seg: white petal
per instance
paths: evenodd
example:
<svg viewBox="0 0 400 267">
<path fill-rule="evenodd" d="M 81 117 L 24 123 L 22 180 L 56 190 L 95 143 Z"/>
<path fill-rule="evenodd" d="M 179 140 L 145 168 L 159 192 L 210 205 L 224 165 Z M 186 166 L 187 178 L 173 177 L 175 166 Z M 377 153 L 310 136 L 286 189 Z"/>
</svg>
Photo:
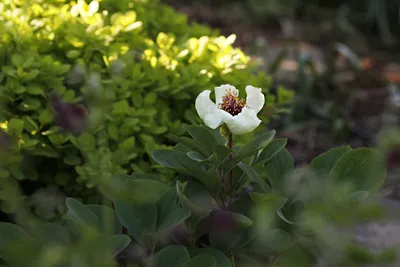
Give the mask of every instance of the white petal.
<svg viewBox="0 0 400 267">
<path fill-rule="evenodd" d="M 223 124 L 223 116 L 221 112 L 222 110 L 218 108 L 214 105 L 213 107 L 210 107 L 209 111 L 208 109 L 208 114 L 204 117 L 204 121 L 205 125 L 212 129 L 216 129 L 218 127 Z"/>
<path fill-rule="evenodd" d="M 198 114 L 201 119 L 205 119 L 204 118 L 208 113 L 211 108 L 214 107 L 216 108 L 216 104 L 215 103 L 211 101 L 210 96 L 211 91 L 209 90 L 205 90 L 197 96 L 195 103 L 195 107 Z"/>
<path fill-rule="evenodd" d="M 226 123 L 230 131 L 235 135 L 242 135 L 250 132 L 257 128 L 261 122 L 261 120 L 257 117 L 257 113 L 253 110 L 246 107 L 245 107 L 239 115 L 235 116 L 234 116 L 230 119 L 224 119 L 224 123 Z"/>
<path fill-rule="evenodd" d="M 216 102 L 217 106 L 222 103 L 222 99 L 224 95 L 225 96 L 228 90 L 229 90 L 233 93 L 238 96 L 239 92 L 234 86 L 227 84 L 225 84 L 218 87 L 215 87 L 215 94 Z"/>
<path fill-rule="evenodd" d="M 265 102 L 265 98 L 262 92 L 261 88 L 257 88 L 250 85 L 247 85 L 245 89 L 247 94 L 246 103 L 246 104 L 250 109 L 254 110 L 256 114 L 264 107 Z"/>
</svg>

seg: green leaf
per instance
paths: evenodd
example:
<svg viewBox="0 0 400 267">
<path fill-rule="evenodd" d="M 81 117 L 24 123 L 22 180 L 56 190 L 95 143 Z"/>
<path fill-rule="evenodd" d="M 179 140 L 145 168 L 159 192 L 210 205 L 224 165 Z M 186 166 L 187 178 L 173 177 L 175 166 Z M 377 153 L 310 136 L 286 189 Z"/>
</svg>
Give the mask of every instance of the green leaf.
<svg viewBox="0 0 400 267">
<path fill-rule="evenodd" d="M 269 186 L 262 178 L 257 172 L 255 169 L 248 165 L 242 162 L 241 161 L 238 165 L 238 167 L 244 171 L 250 179 L 251 180 L 257 183 L 263 191 L 264 192 L 268 192 L 272 189 Z"/>
<path fill-rule="evenodd" d="M 12 242 L 17 242 L 25 240 L 32 238 L 31 237 L 25 230 L 14 224 L 2 222 L 0 222 L 0 252 L 2 252 L 8 248 Z"/>
<path fill-rule="evenodd" d="M 164 195 L 157 203 L 158 209 L 158 222 L 157 229 L 166 229 L 184 222 L 191 214 L 191 210 L 188 208 L 180 208 L 178 205 L 178 197 L 177 192 L 175 186 L 168 191 Z"/>
<path fill-rule="evenodd" d="M 194 128 L 187 129 L 189 133 L 198 144 L 205 149 L 206 149 L 207 153 L 208 156 L 212 154 L 214 146 L 217 144 L 217 140 L 214 137 L 208 130 L 203 127 L 194 127 Z"/>
<path fill-rule="evenodd" d="M 31 234 L 32 236 L 36 238 L 41 239 L 42 242 L 51 243 L 58 243 L 64 245 L 71 244 L 71 240 L 68 232 L 64 227 L 59 224 L 55 223 L 38 223 L 27 229 L 27 232 Z"/>
<path fill-rule="evenodd" d="M 275 253 L 279 253 L 285 251 L 291 244 L 291 239 L 288 233 L 281 229 L 272 229 L 261 235 L 263 236 L 262 237 L 262 244 L 263 244 L 271 251 Z"/>
<path fill-rule="evenodd" d="M 192 257 L 202 254 L 207 254 L 212 256 L 215 258 L 218 267 L 230 267 L 232 266 L 230 261 L 225 255 L 225 254 L 220 251 L 210 247 L 211 248 L 197 248 L 190 250 L 190 253 Z"/>
<path fill-rule="evenodd" d="M 194 257 L 184 264 L 184 267 L 206 267 L 204 266 L 211 267 L 218 267 L 217 263 L 214 257 L 210 255 L 206 254 L 201 254 Z"/>
<path fill-rule="evenodd" d="M 69 156 L 64 157 L 64 159 L 63 160 L 66 165 L 74 166 L 79 165 L 82 163 L 82 159 L 80 157 L 76 156 L 69 155 Z"/>
<path fill-rule="evenodd" d="M 95 204 L 89 204 L 85 206 L 90 209 L 97 217 L 99 219 L 100 229 L 99 229 L 102 233 L 117 234 L 121 233 L 122 229 L 122 226 L 118 219 L 116 212 L 112 209 L 106 206 L 99 205 Z"/>
<path fill-rule="evenodd" d="M 169 134 L 169 138 L 179 143 L 180 144 L 185 146 L 199 153 L 205 157 L 209 156 L 208 155 L 207 150 L 198 144 L 195 140 L 185 137 L 181 137 Z"/>
<path fill-rule="evenodd" d="M 164 218 L 162 222 L 158 227 L 158 229 L 167 229 L 174 226 L 178 225 L 182 223 L 188 218 L 189 218 L 191 214 L 191 210 L 188 208 L 176 208 L 178 209 L 174 209 L 168 216 Z"/>
<path fill-rule="evenodd" d="M 23 120 L 12 118 L 8 123 L 8 129 L 11 133 L 16 135 L 19 136 L 21 135 L 24 127 L 24 122 Z"/>
<path fill-rule="evenodd" d="M 26 81 L 29 81 L 34 79 L 39 75 L 40 71 L 38 70 L 31 70 L 30 72 L 26 73 L 26 75 L 22 78 Z"/>
<path fill-rule="evenodd" d="M 284 193 L 285 183 L 285 179 L 287 174 L 294 170 L 294 163 L 293 159 L 291 155 L 287 149 L 283 149 L 265 165 L 265 170 L 267 174 L 267 178 L 271 185 L 273 190 L 282 194 Z"/>
<path fill-rule="evenodd" d="M 181 246 L 174 245 L 170 245 L 162 249 L 156 253 L 154 255 L 154 267 L 183 267 L 190 259 L 189 253 L 185 247 Z"/>
<path fill-rule="evenodd" d="M 233 151 L 227 147 L 226 146 L 217 144 L 217 145 L 214 146 L 214 153 L 217 157 L 216 164 L 218 168 L 224 161 L 228 159 L 229 156 Z"/>
<path fill-rule="evenodd" d="M 202 155 L 197 152 L 193 151 L 188 151 L 190 152 L 186 153 L 189 158 L 196 161 L 200 162 L 204 162 L 208 160 L 209 159 L 202 156 Z"/>
<path fill-rule="evenodd" d="M 113 114 L 118 115 L 124 115 L 129 113 L 130 106 L 127 100 L 122 100 L 118 102 L 113 104 Z"/>
<path fill-rule="evenodd" d="M 136 204 L 128 201 L 116 200 L 114 203 L 116 213 L 122 225 L 128 229 L 130 233 L 136 241 L 140 242 L 144 242 L 146 237 L 147 237 L 155 232 L 157 223 L 157 206 L 154 204 Z"/>
<path fill-rule="evenodd" d="M 147 94 L 144 98 L 144 103 L 148 105 L 152 105 L 156 103 L 157 99 L 157 93 L 153 92 L 151 92 Z"/>
<path fill-rule="evenodd" d="M 246 227 L 250 227 L 253 223 L 253 221 L 247 217 L 241 214 L 233 212 L 230 213 L 233 215 L 233 220 L 240 226 L 246 228 Z"/>
<path fill-rule="evenodd" d="M 342 156 L 335 164 L 330 173 L 328 180 L 334 183 L 342 183 L 344 182 L 351 183 L 356 191 L 362 190 L 367 191 L 371 194 L 376 193 L 380 188 L 383 183 L 386 176 L 386 168 L 383 157 L 375 150 L 368 148 L 359 148 L 351 151 Z"/>
<path fill-rule="evenodd" d="M 11 62 L 13 66 L 17 68 L 22 66 L 23 64 L 23 59 L 21 55 L 19 54 L 13 54 L 11 57 Z"/>
<path fill-rule="evenodd" d="M 79 147 L 84 151 L 88 152 L 89 151 L 94 151 L 96 148 L 96 140 L 94 136 L 88 133 L 82 133 L 77 139 Z"/>
<path fill-rule="evenodd" d="M 165 192 L 167 192 L 169 188 L 166 184 L 156 180 L 142 179 L 126 179 L 125 182 L 127 193 L 130 193 L 129 200 L 136 203 L 143 203 L 141 204 L 153 203 L 155 204 Z"/>
<path fill-rule="evenodd" d="M 369 197 L 369 192 L 367 191 L 357 191 L 353 193 L 349 196 L 350 200 L 358 202 L 363 201 Z"/>
<path fill-rule="evenodd" d="M 42 125 L 45 125 L 51 123 L 53 119 L 53 114 L 50 110 L 46 109 L 45 109 L 41 111 L 40 110 L 39 121 Z"/>
<path fill-rule="evenodd" d="M 30 98 L 25 98 L 23 102 L 19 105 L 19 109 L 23 111 L 32 111 L 37 109 L 41 107 L 41 103 L 38 99 Z"/>
<path fill-rule="evenodd" d="M 166 167 L 174 170 L 181 173 L 189 175 L 195 177 L 205 184 L 213 194 L 217 194 L 220 189 L 220 180 L 216 171 L 217 170 L 209 169 L 209 171 L 205 170 L 206 163 L 195 161 L 189 158 L 186 153 L 179 151 L 163 149 L 158 150 L 154 150 L 152 155 L 154 160 Z"/>
<path fill-rule="evenodd" d="M 260 227 L 260 222 L 263 231 L 269 229 L 270 225 L 274 218 L 277 211 L 281 209 L 284 206 L 288 199 L 285 197 L 272 193 L 267 194 L 263 193 L 252 192 L 250 195 L 251 198 L 255 204 L 254 206 L 254 210 L 252 210 L 253 215 L 257 218 L 255 222 L 256 227 Z"/>
<path fill-rule="evenodd" d="M 310 166 L 311 170 L 315 171 L 315 172 L 318 176 L 318 178 L 325 179 L 323 178 L 328 178 L 328 176 L 330 172 L 338 160 L 344 155 L 353 149 L 349 146 L 345 146 L 343 147 L 339 147 L 331 149 L 315 158 L 311 161 Z"/>
<path fill-rule="evenodd" d="M 18 180 L 23 180 L 25 179 L 25 175 L 21 168 L 22 167 L 18 164 L 14 164 L 10 166 L 9 165 L 9 169 L 12 175 L 13 176 Z"/>
<path fill-rule="evenodd" d="M 252 140 L 245 145 L 241 147 L 231 160 L 228 161 L 224 172 L 228 172 L 234 168 L 238 163 L 244 159 L 254 155 L 254 153 L 264 148 L 272 140 L 275 135 L 275 130 L 271 130 L 273 131 L 263 133 Z"/>
<path fill-rule="evenodd" d="M 272 131 L 266 132 L 258 136 L 245 145 L 240 148 L 237 153 L 236 156 L 243 156 L 247 157 L 253 155 L 254 152 L 259 150 L 263 148 L 268 145 L 275 135 L 277 131 L 273 130 Z"/>
<path fill-rule="evenodd" d="M 87 207 L 77 200 L 72 198 L 67 198 L 66 201 L 66 205 L 68 209 L 67 216 L 70 219 L 79 225 L 96 228 L 96 229 L 100 229 L 100 222 L 98 217 Z"/>
<path fill-rule="evenodd" d="M 113 250 L 113 254 L 112 257 L 114 257 L 116 256 L 128 246 L 131 242 L 131 240 L 129 236 L 120 234 L 115 234 L 117 235 L 108 236 L 107 239 L 107 244 L 110 245 Z"/>
<path fill-rule="evenodd" d="M 256 164 L 260 164 L 261 165 L 266 163 L 279 153 L 286 145 L 287 143 L 287 139 L 285 138 L 279 138 L 281 139 L 276 139 L 271 141 L 260 153 L 257 159 Z"/>
<path fill-rule="evenodd" d="M 178 197 L 177 192 L 175 187 L 173 187 L 166 192 L 165 192 L 163 196 L 157 201 L 159 220 L 163 220 L 165 218 L 175 209 L 179 207 L 178 204 Z"/>
<path fill-rule="evenodd" d="M 192 203 L 183 193 L 182 191 L 185 185 L 183 184 L 179 181 L 177 181 L 176 184 L 176 189 L 179 200 L 182 206 L 191 210 L 191 215 L 190 219 L 192 224 L 196 225 L 197 224 L 203 219 L 209 215 L 210 211 L 210 210 L 204 208 Z"/>
</svg>

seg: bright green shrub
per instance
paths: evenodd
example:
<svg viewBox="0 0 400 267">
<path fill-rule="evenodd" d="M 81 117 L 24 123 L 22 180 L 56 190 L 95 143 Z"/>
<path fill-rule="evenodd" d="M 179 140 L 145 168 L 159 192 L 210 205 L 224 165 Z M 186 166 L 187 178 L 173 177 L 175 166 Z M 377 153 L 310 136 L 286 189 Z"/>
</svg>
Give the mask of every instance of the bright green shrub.
<svg viewBox="0 0 400 267">
<path fill-rule="evenodd" d="M 96 202 L 98 196 L 93 187 L 99 180 L 108 178 L 109 174 L 156 171 L 147 153 L 170 144 L 164 134 L 168 132 L 178 135 L 183 133 L 182 123 L 196 124 L 198 119 L 192 108 L 195 96 L 203 90 L 224 83 L 231 83 L 242 89 L 248 84 L 263 88 L 267 94 L 271 79 L 263 73 L 257 73 L 249 58 L 241 50 L 231 46 L 235 38 L 218 36 L 218 32 L 197 24 L 189 25 L 186 17 L 155 0 L 141 1 L 101 1 L 98 8 L 96 2 L 51 0 L 45 1 L 17 1 L 5 0 L 0 5 L 0 100 L 2 106 L 0 116 L 2 135 L 7 141 L 7 153 L 2 151 L 0 177 L 11 182 L 19 181 L 30 194 L 43 185 L 59 187 L 69 196 L 80 197 L 89 202 Z M 82 133 L 74 135 L 59 127 L 54 121 L 54 112 L 49 95 L 53 91 L 60 95 L 63 102 L 84 104 L 88 110 L 87 121 L 87 127 Z M 282 89 L 277 93 L 281 103 L 290 101 L 291 94 Z M 13 212 L 4 200 L 2 210 Z M 267 104 L 274 103 L 274 96 L 268 96 Z M 9 197 L 0 191 L 0 198 L 5 200 Z M 60 116 L 72 116 L 67 113 Z"/>
</svg>

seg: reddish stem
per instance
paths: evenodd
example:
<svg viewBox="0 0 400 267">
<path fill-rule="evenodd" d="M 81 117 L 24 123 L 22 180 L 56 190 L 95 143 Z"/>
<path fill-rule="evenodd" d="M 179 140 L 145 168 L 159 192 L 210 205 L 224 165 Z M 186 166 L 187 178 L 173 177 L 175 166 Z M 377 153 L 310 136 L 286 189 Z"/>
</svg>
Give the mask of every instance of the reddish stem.
<svg viewBox="0 0 400 267">
<path fill-rule="evenodd" d="M 228 176 L 227 187 L 229 193 L 232 189 L 232 170 L 230 170 Z M 227 147 L 230 149 L 232 149 L 232 134 L 229 134 Z M 232 159 L 233 155 L 232 156 L 232 152 L 229 156 L 230 159 Z"/>
</svg>

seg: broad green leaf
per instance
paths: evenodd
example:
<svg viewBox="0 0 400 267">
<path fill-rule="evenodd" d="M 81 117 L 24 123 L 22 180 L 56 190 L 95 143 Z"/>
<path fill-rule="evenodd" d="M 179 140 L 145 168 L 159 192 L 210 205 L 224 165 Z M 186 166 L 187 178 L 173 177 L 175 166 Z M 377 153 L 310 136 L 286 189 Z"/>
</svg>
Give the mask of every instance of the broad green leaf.
<svg viewBox="0 0 400 267">
<path fill-rule="evenodd" d="M 63 245 L 71 244 L 71 240 L 68 231 L 64 227 L 59 224 L 55 223 L 39 223 L 34 225 L 28 229 L 27 230 L 32 236 L 36 238 L 41 239 L 42 242 L 51 243 L 59 243 Z"/>
<path fill-rule="evenodd" d="M 216 164 L 218 168 L 223 162 L 225 162 L 228 158 L 229 156 L 233 151 L 227 147 L 223 145 L 218 144 L 214 146 L 214 153 L 216 156 Z"/>
<path fill-rule="evenodd" d="M 277 215 L 284 221 L 287 223 L 292 224 L 296 223 L 299 219 L 299 215 L 303 214 L 304 209 L 304 205 L 305 206 L 303 201 L 296 201 L 294 202 L 293 202 L 288 205 L 288 203 L 285 203 L 284 207 L 283 207 L 277 211 Z"/>
<path fill-rule="evenodd" d="M 217 144 L 221 145 L 225 145 L 226 141 L 226 139 L 221 135 L 220 130 L 219 128 L 215 129 L 210 129 L 212 128 L 205 127 L 207 131 L 209 131 L 213 136 L 217 142 Z"/>
<path fill-rule="evenodd" d="M 191 212 L 189 208 L 180 208 L 178 205 L 178 197 L 177 192 L 175 186 L 168 191 L 164 195 L 157 203 L 158 209 L 158 220 L 157 229 L 165 229 L 182 223 L 190 216 Z"/>
<path fill-rule="evenodd" d="M 163 196 L 159 199 L 157 203 L 158 209 L 158 215 L 159 221 L 161 221 L 169 215 L 173 210 L 178 208 L 178 197 L 177 192 L 175 187 L 173 187 L 166 192 L 165 192 Z"/>
<path fill-rule="evenodd" d="M 190 259 L 189 253 L 185 247 L 181 246 L 174 245 L 170 245 L 162 249 L 156 253 L 154 255 L 154 267 L 183 267 Z"/>
<path fill-rule="evenodd" d="M 186 153 L 190 159 L 200 162 L 203 162 L 208 160 L 208 158 L 206 158 L 197 152 L 193 151 L 188 151 L 190 152 Z"/>
<path fill-rule="evenodd" d="M 217 263 L 214 257 L 210 255 L 206 254 L 201 254 L 194 257 L 184 264 L 184 267 L 206 267 L 204 266 L 211 267 L 218 267 Z"/>
<path fill-rule="evenodd" d="M 359 148 L 351 151 L 342 156 L 336 163 L 330 172 L 328 180 L 334 183 L 351 183 L 355 191 L 360 191 L 362 190 L 367 191 L 371 194 L 376 193 L 380 188 L 386 177 L 386 168 L 382 156 L 375 150 L 368 148 Z"/>
<path fill-rule="evenodd" d="M 204 218 L 207 217 L 210 212 L 210 210 L 208 210 L 197 205 L 193 203 L 186 197 L 182 191 L 184 186 L 180 181 L 176 181 L 176 188 L 178 197 L 180 202 L 183 207 L 188 208 L 191 210 L 192 215 L 190 219 L 192 224 L 196 225 L 198 223 Z"/>
<path fill-rule="evenodd" d="M 98 217 L 87 207 L 77 200 L 72 198 L 67 198 L 66 201 L 66 205 L 68 209 L 67 215 L 69 219 L 70 219 L 79 225 L 96 228 L 96 229 L 100 229 L 100 222 Z"/>
<path fill-rule="evenodd" d="M 291 244 L 292 242 L 290 237 L 288 233 L 281 229 L 272 229 L 264 233 L 262 233 L 260 237 L 262 238 L 262 244 L 264 244 L 269 250 L 273 252 L 278 253 L 285 251 Z"/>
<path fill-rule="evenodd" d="M 357 191 L 353 193 L 349 196 L 350 200 L 355 201 L 357 202 L 362 201 L 369 197 L 369 192 L 367 191 Z"/>
<path fill-rule="evenodd" d="M 26 240 L 32 238 L 25 230 L 14 224 L 2 222 L 0 222 L 0 252 L 2 252 L 9 247 L 9 245 L 13 242 L 18 242 Z"/>
<path fill-rule="evenodd" d="M 157 223 L 157 207 L 155 204 L 151 204 L 141 205 L 126 201 L 118 200 L 114 202 L 115 208 L 116 213 L 122 225 L 127 228 L 129 232 L 137 242 L 144 242 L 144 239 L 155 232 Z"/>
<path fill-rule="evenodd" d="M 287 219 L 282 210 L 283 209 L 281 209 L 277 211 L 277 215 L 284 221 L 289 224 L 294 224 L 294 222 L 293 222 L 288 219 Z"/>
<path fill-rule="evenodd" d="M 216 171 L 210 168 L 208 172 L 205 168 L 208 164 L 192 160 L 188 157 L 186 153 L 179 151 L 162 149 L 153 151 L 153 159 L 162 165 L 166 167 L 174 170 L 180 173 L 186 174 L 195 177 L 205 185 L 206 185 L 208 189 L 216 195 L 220 189 L 220 180 Z"/>
<path fill-rule="evenodd" d="M 245 145 L 241 147 L 238 151 L 235 156 L 247 157 L 253 155 L 253 153 L 259 150 L 260 150 L 269 144 L 275 135 L 277 131 L 273 130 L 272 131 L 266 132 L 258 136 Z"/>
<path fill-rule="evenodd" d="M 257 172 L 256 170 L 249 165 L 246 164 L 242 162 L 240 162 L 239 164 L 238 162 L 238 167 L 242 169 L 247 175 L 250 179 L 251 180 L 258 184 L 263 191 L 264 192 L 269 192 L 271 188 L 269 186 L 262 178 Z"/>
<path fill-rule="evenodd" d="M 294 163 L 293 159 L 291 155 L 287 149 L 283 149 L 265 165 L 265 169 L 267 174 L 267 178 L 271 185 L 273 190 L 282 194 L 284 193 L 286 175 L 294 170 Z"/>
<path fill-rule="evenodd" d="M 255 217 L 255 223 L 256 227 L 262 227 L 259 229 L 263 230 L 269 229 L 271 223 L 275 217 L 276 212 L 284 206 L 288 199 L 285 197 L 272 193 L 267 194 L 263 193 L 251 192 L 250 196 L 254 203 L 255 203 L 252 211 L 253 217 Z"/>
<path fill-rule="evenodd" d="M 85 206 L 90 209 L 98 218 L 100 223 L 101 228 L 100 229 L 102 233 L 117 234 L 121 233 L 122 229 L 122 225 L 119 221 L 115 211 L 109 207 L 95 204 L 89 204 Z"/>
<path fill-rule="evenodd" d="M 101 189 L 104 194 L 106 194 L 108 199 L 114 200 L 118 199 L 130 201 L 136 203 L 144 204 L 149 203 L 155 204 L 163 195 L 169 188 L 166 184 L 154 179 L 143 179 L 137 178 L 133 179 L 133 177 L 128 175 L 120 175 L 116 176 L 112 176 L 112 178 L 101 185 Z"/>
<path fill-rule="evenodd" d="M 255 164 L 261 164 L 261 165 L 266 163 L 279 153 L 286 145 L 287 143 L 287 139 L 285 138 L 279 138 L 281 139 L 276 139 L 271 141 L 260 153 Z"/>
<path fill-rule="evenodd" d="M 204 127 L 194 127 L 189 129 L 188 128 L 188 132 L 199 145 L 206 149 L 206 150 L 209 156 L 213 153 L 213 149 L 214 147 L 217 143 L 217 141 L 211 133 Z"/>
<path fill-rule="evenodd" d="M 10 132 L 11 133 L 16 135 L 19 136 L 21 135 L 24 127 L 24 122 L 23 120 L 12 118 L 8 123 L 8 129 Z"/>
<path fill-rule="evenodd" d="M 239 226 L 244 227 L 250 227 L 253 223 L 253 221 L 247 217 L 243 215 L 238 213 L 232 212 L 233 218 L 236 223 L 238 223 Z"/>
<path fill-rule="evenodd" d="M 273 138 L 275 134 L 275 130 L 272 130 L 272 131 L 264 133 L 258 136 L 239 149 L 232 159 L 227 162 L 227 165 L 224 172 L 228 172 L 234 168 L 238 163 L 244 159 L 254 155 L 254 153 L 255 153 L 267 146 L 268 144 Z"/>
<path fill-rule="evenodd" d="M 215 258 L 218 267 L 231 267 L 232 265 L 230 261 L 225 255 L 225 254 L 218 250 L 210 247 L 208 248 L 197 248 L 190 250 L 190 253 L 192 257 L 195 256 L 202 254 L 207 254 L 212 256 Z"/>
<path fill-rule="evenodd" d="M 158 227 L 158 229 L 167 229 L 174 226 L 178 225 L 182 223 L 188 218 L 189 218 L 191 214 L 191 210 L 188 208 L 176 208 L 178 209 L 174 209 L 168 216 L 163 219 L 161 224 Z"/>
<path fill-rule="evenodd" d="M 327 178 L 330 172 L 338 160 L 344 155 L 353 149 L 349 146 L 345 146 L 343 147 L 339 147 L 331 149 L 328 151 L 320 155 L 312 160 L 310 164 L 310 168 L 314 171 L 315 171 L 319 178 L 324 179 L 322 178 Z"/>
<path fill-rule="evenodd" d="M 169 137 L 180 144 L 185 146 L 199 153 L 205 157 L 209 156 L 206 149 L 199 145 L 195 140 L 185 137 L 181 137 L 173 135 L 170 134 Z"/>
<path fill-rule="evenodd" d="M 129 198 L 132 201 L 138 203 L 156 203 L 164 193 L 168 191 L 169 187 L 165 184 L 161 182 L 156 180 L 142 179 L 126 179 L 125 182 L 127 191 L 129 191 L 131 195 Z"/>
<path fill-rule="evenodd" d="M 111 256 L 115 257 L 131 243 L 131 240 L 129 236 L 120 234 L 115 234 L 117 235 L 108 236 L 107 239 L 107 244 L 110 245 L 113 250 L 113 255 Z"/>
</svg>

